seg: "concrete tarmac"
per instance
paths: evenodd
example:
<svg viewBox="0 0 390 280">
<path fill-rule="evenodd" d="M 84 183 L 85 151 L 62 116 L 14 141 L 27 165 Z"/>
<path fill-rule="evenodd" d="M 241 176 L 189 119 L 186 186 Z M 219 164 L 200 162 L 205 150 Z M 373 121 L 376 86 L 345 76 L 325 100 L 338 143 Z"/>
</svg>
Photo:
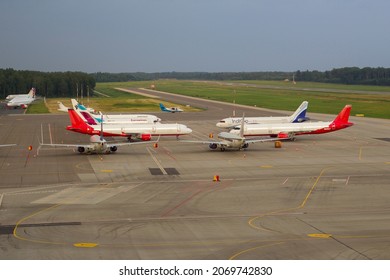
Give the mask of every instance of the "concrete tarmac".
<svg viewBox="0 0 390 280">
<path fill-rule="evenodd" d="M 274 148 L 273 142 L 253 144 L 243 151 L 211 151 L 207 145 L 178 142 L 175 137 L 161 137 L 158 149 L 151 144 L 120 147 L 115 154 L 101 155 L 81 155 L 71 149 L 39 147 L 39 142 L 52 143 L 89 143 L 89 136 L 66 131 L 69 120 L 67 114 L 25 115 L 3 110 L 0 115 L 0 144 L 17 143 L 15 147 L 0 148 L 0 259 L 180 259 L 267 259 L 278 260 L 315 259 L 390 259 L 390 137 L 388 120 L 351 117 L 355 125 L 347 129 L 328 134 L 297 137 L 296 141 L 283 142 L 282 148 Z M 233 110 L 232 105 L 173 97 L 161 93 L 161 97 L 167 100 L 171 97 L 179 103 L 208 109 L 197 113 L 156 113 L 166 123 L 174 122 L 183 123 L 193 129 L 193 133 L 180 139 L 207 139 L 209 134 L 223 131 L 214 125 L 222 118 L 230 116 Z M 268 109 L 234 107 L 238 116 L 244 111 L 247 116 L 270 116 Z M 336 116 L 310 113 L 310 103 L 308 117 L 326 121 L 331 120 Z M 221 181 L 212 181 L 217 174 Z M 279 111 L 272 115 L 284 114 Z"/>
</svg>

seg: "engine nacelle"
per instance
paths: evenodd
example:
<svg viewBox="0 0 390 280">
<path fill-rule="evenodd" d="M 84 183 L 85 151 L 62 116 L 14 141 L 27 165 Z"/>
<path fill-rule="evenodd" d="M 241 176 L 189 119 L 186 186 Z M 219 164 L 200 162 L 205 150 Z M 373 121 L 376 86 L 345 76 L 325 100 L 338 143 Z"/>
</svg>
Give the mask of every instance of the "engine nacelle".
<svg viewBox="0 0 390 280">
<path fill-rule="evenodd" d="M 151 135 L 149 134 L 140 134 L 142 135 L 138 135 L 137 138 L 143 141 L 150 141 L 151 139 Z"/>
<path fill-rule="evenodd" d="M 80 153 L 84 153 L 85 152 L 85 148 L 80 146 L 80 147 L 77 148 L 77 151 Z"/>
<path fill-rule="evenodd" d="M 116 152 L 117 151 L 117 147 L 115 146 L 111 146 L 110 149 L 111 152 Z"/>
<path fill-rule="evenodd" d="M 244 143 L 246 144 L 242 145 L 243 150 L 244 149 L 248 148 L 249 144 L 250 143 Z"/>
<path fill-rule="evenodd" d="M 209 148 L 213 150 L 217 149 L 218 145 L 214 143 L 210 143 L 209 146 Z"/>
<path fill-rule="evenodd" d="M 283 139 L 289 139 L 291 136 L 289 134 L 285 133 L 279 133 L 277 136 L 278 138 Z"/>
</svg>

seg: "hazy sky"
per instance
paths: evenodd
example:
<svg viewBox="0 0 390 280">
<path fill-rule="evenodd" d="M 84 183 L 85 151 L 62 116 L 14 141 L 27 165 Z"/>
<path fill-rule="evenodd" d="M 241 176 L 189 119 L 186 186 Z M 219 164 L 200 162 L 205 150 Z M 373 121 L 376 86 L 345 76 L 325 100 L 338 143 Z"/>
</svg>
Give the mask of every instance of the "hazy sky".
<svg viewBox="0 0 390 280">
<path fill-rule="evenodd" d="M 206 71 L 210 72 L 229 71 L 269 71 L 326 70 L 348 66 L 390 67 L 390 0 L 158 0 L 20 0 L 0 0 L 0 68 L 11 68 L 23 70 L 53 71 L 120 72 Z"/>
</svg>

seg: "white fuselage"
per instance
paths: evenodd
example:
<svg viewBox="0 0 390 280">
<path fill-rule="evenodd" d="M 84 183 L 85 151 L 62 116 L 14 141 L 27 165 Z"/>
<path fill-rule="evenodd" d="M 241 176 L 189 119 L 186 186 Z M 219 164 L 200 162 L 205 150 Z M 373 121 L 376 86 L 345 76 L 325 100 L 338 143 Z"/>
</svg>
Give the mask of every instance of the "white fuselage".
<svg viewBox="0 0 390 280">
<path fill-rule="evenodd" d="M 285 116 L 281 117 L 246 117 L 245 120 L 245 124 L 258 124 L 277 123 L 287 123 L 291 122 L 291 117 L 289 116 Z M 235 126 L 240 125 L 242 118 L 235 118 L 229 117 L 231 118 L 226 118 L 220 121 L 216 124 L 217 127 L 224 128 L 230 128 Z"/>
<path fill-rule="evenodd" d="M 24 96 L 16 96 L 7 103 L 7 106 L 10 107 L 18 107 L 24 105 L 28 105 L 32 103 L 35 99 L 35 98 L 28 96 L 22 97 Z"/>
<path fill-rule="evenodd" d="M 104 126 L 104 135 L 119 136 L 137 135 L 148 134 L 154 136 L 162 135 L 166 136 L 171 135 L 184 135 L 189 134 L 193 131 L 186 126 L 181 124 L 163 124 L 159 123 L 151 124 L 128 124 L 106 123 Z M 101 129 L 101 125 L 90 125 L 93 130 L 92 134 L 99 134 Z"/>
<path fill-rule="evenodd" d="M 295 133 L 295 134 L 312 132 L 318 130 L 323 129 L 327 129 L 332 122 L 323 122 L 315 122 L 293 123 L 289 123 L 267 124 L 256 124 L 248 125 L 244 127 L 244 136 L 259 136 L 272 135 L 276 135 L 280 133 Z M 230 131 L 230 133 L 239 134 L 239 128 L 235 128 Z"/>
<path fill-rule="evenodd" d="M 118 123 L 125 124 L 123 123 L 141 124 L 145 124 L 149 123 L 151 124 L 156 123 L 161 121 L 161 119 L 153 115 L 145 114 L 128 114 L 118 115 L 112 114 L 110 115 L 103 115 L 103 123 Z M 101 120 L 100 116 L 93 115 L 97 118 Z"/>
</svg>

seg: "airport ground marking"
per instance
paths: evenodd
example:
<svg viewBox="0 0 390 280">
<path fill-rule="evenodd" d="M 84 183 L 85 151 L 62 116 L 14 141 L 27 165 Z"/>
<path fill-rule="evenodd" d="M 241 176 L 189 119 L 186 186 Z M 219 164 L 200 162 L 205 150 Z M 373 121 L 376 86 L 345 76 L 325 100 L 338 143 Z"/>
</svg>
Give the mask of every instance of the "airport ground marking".
<svg viewBox="0 0 390 280">
<path fill-rule="evenodd" d="M 230 260 L 236 259 L 237 257 L 241 255 L 249 252 L 252 251 L 262 248 L 270 247 L 278 245 L 285 243 L 286 242 L 276 242 L 278 243 L 267 244 L 254 247 L 241 251 L 231 256 L 229 259 Z"/>
<path fill-rule="evenodd" d="M 254 223 L 256 220 L 275 214 L 281 213 L 285 213 L 297 210 L 303 208 L 306 204 L 308 200 L 319 181 L 322 176 L 326 170 L 327 170 L 334 167 L 330 166 L 322 169 L 319 175 L 308 192 L 301 204 L 296 207 L 281 209 L 273 211 L 256 216 L 252 218 L 248 221 L 249 226 L 255 229 L 273 232 L 273 230 L 266 229 L 263 227 L 256 226 Z"/>
<path fill-rule="evenodd" d="M 35 239 L 31 239 L 23 237 L 18 234 L 18 229 L 26 220 L 31 219 L 31 218 L 43 213 L 68 204 L 70 203 L 63 202 L 63 203 L 56 204 L 51 206 L 47 208 L 42 209 L 31 214 L 19 220 L 15 225 L 13 232 L 13 236 L 17 239 L 30 242 L 43 244 L 60 245 L 69 245 L 69 242 L 60 242 L 50 241 Z M 102 188 L 93 188 L 92 191 L 90 189 L 86 189 L 86 190 L 83 194 L 76 198 L 71 200 L 75 201 L 79 200 L 83 197 L 92 193 L 90 192 L 96 192 L 100 190 Z M 75 243 L 78 244 L 96 244 L 94 243 L 90 243 L 84 242 L 86 243 Z M 95 247 L 99 244 L 97 244 L 93 247 Z"/>
</svg>

